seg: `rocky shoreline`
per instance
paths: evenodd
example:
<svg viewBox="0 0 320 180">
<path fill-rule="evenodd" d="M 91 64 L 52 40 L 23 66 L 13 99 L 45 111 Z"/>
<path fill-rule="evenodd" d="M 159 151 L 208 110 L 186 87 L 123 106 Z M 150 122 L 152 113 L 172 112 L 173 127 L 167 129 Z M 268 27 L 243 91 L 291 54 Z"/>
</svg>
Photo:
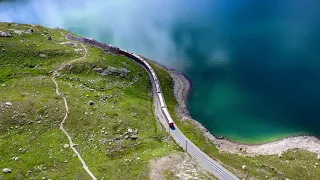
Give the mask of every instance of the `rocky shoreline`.
<svg viewBox="0 0 320 180">
<path fill-rule="evenodd" d="M 290 137 L 275 141 L 263 144 L 255 145 L 251 145 L 236 143 L 226 139 L 222 137 L 216 137 L 211 134 L 202 124 L 192 118 L 189 113 L 186 103 L 188 95 L 191 85 L 190 81 L 183 75 L 174 70 L 165 67 L 160 65 L 159 66 L 168 72 L 171 76 L 174 81 L 174 94 L 176 98 L 179 105 L 180 106 L 176 108 L 178 113 L 182 119 L 191 121 L 193 123 L 199 128 L 208 139 L 214 143 L 221 152 L 235 153 L 241 155 L 249 156 L 262 155 L 277 155 L 282 156 L 283 152 L 294 148 L 303 149 L 308 151 L 313 152 L 318 154 L 318 159 L 320 159 L 320 140 L 315 137 L 311 136 L 304 136 Z"/>
</svg>

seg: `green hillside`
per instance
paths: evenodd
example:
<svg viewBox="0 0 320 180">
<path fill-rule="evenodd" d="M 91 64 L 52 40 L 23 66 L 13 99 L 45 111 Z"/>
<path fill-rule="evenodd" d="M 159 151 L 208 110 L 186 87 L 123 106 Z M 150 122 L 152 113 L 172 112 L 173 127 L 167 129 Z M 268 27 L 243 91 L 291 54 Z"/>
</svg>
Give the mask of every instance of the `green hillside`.
<svg viewBox="0 0 320 180">
<path fill-rule="evenodd" d="M 129 179 L 133 177 L 140 179 L 148 179 L 149 165 L 150 160 L 170 153 L 179 151 L 176 145 L 169 140 L 163 141 L 165 134 L 161 131 L 153 113 L 153 102 L 151 94 L 151 85 L 148 79 L 147 72 L 133 61 L 121 56 L 110 54 L 96 48 L 85 45 L 88 53 L 84 59 L 69 64 L 69 62 L 85 55 L 82 46 L 65 38 L 67 31 L 59 29 L 49 29 L 44 27 L 18 24 L 0 23 L 0 31 L 13 37 L 0 37 L 0 169 L 10 168 L 12 173 L 0 173 L 0 179 L 91 179 L 83 169 L 79 160 L 68 145 L 68 140 L 59 127 L 65 113 L 65 108 L 63 100 L 60 96 L 56 95 L 55 86 L 51 78 L 55 69 L 64 64 L 63 68 L 59 71 L 60 75 L 56 79 L 63 94 L 66 98 L 70 109 L 70 113 L 65 125 L 66 129 L 72 137 L 76 144 L 75 148 L 80 152 L 92 172 L 100 179 Z"/>
</svg>

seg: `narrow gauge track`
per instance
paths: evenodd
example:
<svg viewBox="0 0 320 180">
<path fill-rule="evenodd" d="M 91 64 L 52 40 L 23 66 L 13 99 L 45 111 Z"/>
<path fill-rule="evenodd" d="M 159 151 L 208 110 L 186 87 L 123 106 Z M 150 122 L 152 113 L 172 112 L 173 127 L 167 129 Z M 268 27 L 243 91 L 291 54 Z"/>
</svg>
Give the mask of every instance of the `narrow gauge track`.
<svg viewBox="0 0 320 180">
<path fill-rule="evenodd" d="M 107 44 L 100 42 L 90 38 L 85 38 L 76 36 L 69 33 L 66 38 L 89 44 L 107 51 L 110 51 L 114 53 L 123 55 L 135 61 L 144 67 L 148 73 L 152 84 L 153 94 L 155 106 L 155 111 L 157 116 L 159 120 L 169 133 L 176 142 L 178 144 L 192 157 L 207 170 L 220 179 L 225 180 L 236 180 L 240 179 L 225 168 L 202 151 L 185 136 L 179 129 L 176 125 L 172 126 L 174 122 L 173 121 L 167 108 L 158 78 L 153 68 L 149 64 L 146 60 L 135 54 L 131 53 L 126 50 Z"/>
</svg>

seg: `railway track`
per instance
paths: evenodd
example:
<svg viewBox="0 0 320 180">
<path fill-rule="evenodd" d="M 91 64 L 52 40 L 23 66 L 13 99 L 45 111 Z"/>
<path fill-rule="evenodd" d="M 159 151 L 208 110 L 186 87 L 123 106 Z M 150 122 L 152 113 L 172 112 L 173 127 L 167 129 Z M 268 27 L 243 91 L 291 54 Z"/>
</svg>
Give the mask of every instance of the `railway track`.
<svg viewBox="0 0 320 180">
<path fill-rule="evenodd" d="M 158 78 L 153 68 L 149 64 L 146 60 L 135 54 L 131 53 L 126 50 L 107 44 L 94 40 L 90 38 L 85 38 L 79 37 L 68 33 L 67 37 L 72 40 L 81 41 L 79 42 L 87 43 L 102 49 L 108 51 L 123 55 L 135 61 L 144 67 L 148 73 L 152 84 L 152 88 L 155 106 L 155 113 L 161 123 L 166 129 L 166 130 L 176 142 L 180 146 L 193 158 L 203 167 L 214 175 L 218 178 L 224 180 L 238 180 L 239 178 L 232 173 L 210 157 L 202 151 L 185 136 L 175 124 L 173 129 L 172 126 L 173 121 L 168 111 Z"/>
</svg>

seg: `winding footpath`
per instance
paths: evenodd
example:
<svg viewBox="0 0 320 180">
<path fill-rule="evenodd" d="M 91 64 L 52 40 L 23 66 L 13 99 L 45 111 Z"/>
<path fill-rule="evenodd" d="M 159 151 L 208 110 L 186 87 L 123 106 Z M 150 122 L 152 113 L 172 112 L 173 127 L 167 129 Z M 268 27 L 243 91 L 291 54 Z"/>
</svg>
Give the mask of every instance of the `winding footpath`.
<svg viewBox="0 0 320 180">
<path fill-rule="evenodd" d="M 57 95 L 61 97 L 64 101 L 65 109 L 65 115 L 63 119 L 60 124 L 60 128 L 67 137 L 69 141 L 69 144 L 71 148 L 77 156 L 78 158 L 81 162 L 84 170 L 90 175 L 92 179 L 96 180 L 97 179 L 92 172 L 91 172 L 83 159 L 80 154 L 75 147 L 75 145 L 73 142 L 71 137 L 67 131 L 65 130 L 64 125 L 68 116 L 69 112 L 69 108 L 66 97 L 60 93 L 59 86 L 56 80 L 55 79 L 58 75 L 59 77 L 59 73 L 58 71 L 60 70 L 68 64 L 70 64 L 76 61 L 82 60 L 86 58 L 87 54 L 87 50 L 85 46 L 82 44 L 81 44 L 85 52 L 84 56 L 80 58 L 78 58 L 68 62 L 69 63 L 64 63 L 57 68 L 53 73 L 52 80 L 55 85 L 56 89 L 55 90 Z"/>
<path fill-rule="evenodd" d="M 201 150 L 186 137 L 179 129 L 175 124 L 175 129 L 171 129 L 168 124 L 167 119 L 172 119 L 169 112 L 165 101 L 162 92 L 159 80 L 153 68 L 149 64 L 148 62 L 141 57 L 135 54 L 131 53 L 126 50 L 107 44 L 100 42 L 90 38 L 84 38 L 68 34 L 67 37 L 72 40 L 78 41 L 84 43 L 90 44 L 106 51 L 110 51 L 117 54 L 123 55 L 135 61 L 143 67 L 148 73 L 152 86 L 153 95 L 155 107 L 155 113 L 161 123 L 166 129 L 179 146 L 183 148 L 193 158 L 203 167 L 214 175 L 218 178 L 224 180 L 238 180 L 239 178 L 225 168 L 216 161 L 214 160 Z"/>
</svg>

